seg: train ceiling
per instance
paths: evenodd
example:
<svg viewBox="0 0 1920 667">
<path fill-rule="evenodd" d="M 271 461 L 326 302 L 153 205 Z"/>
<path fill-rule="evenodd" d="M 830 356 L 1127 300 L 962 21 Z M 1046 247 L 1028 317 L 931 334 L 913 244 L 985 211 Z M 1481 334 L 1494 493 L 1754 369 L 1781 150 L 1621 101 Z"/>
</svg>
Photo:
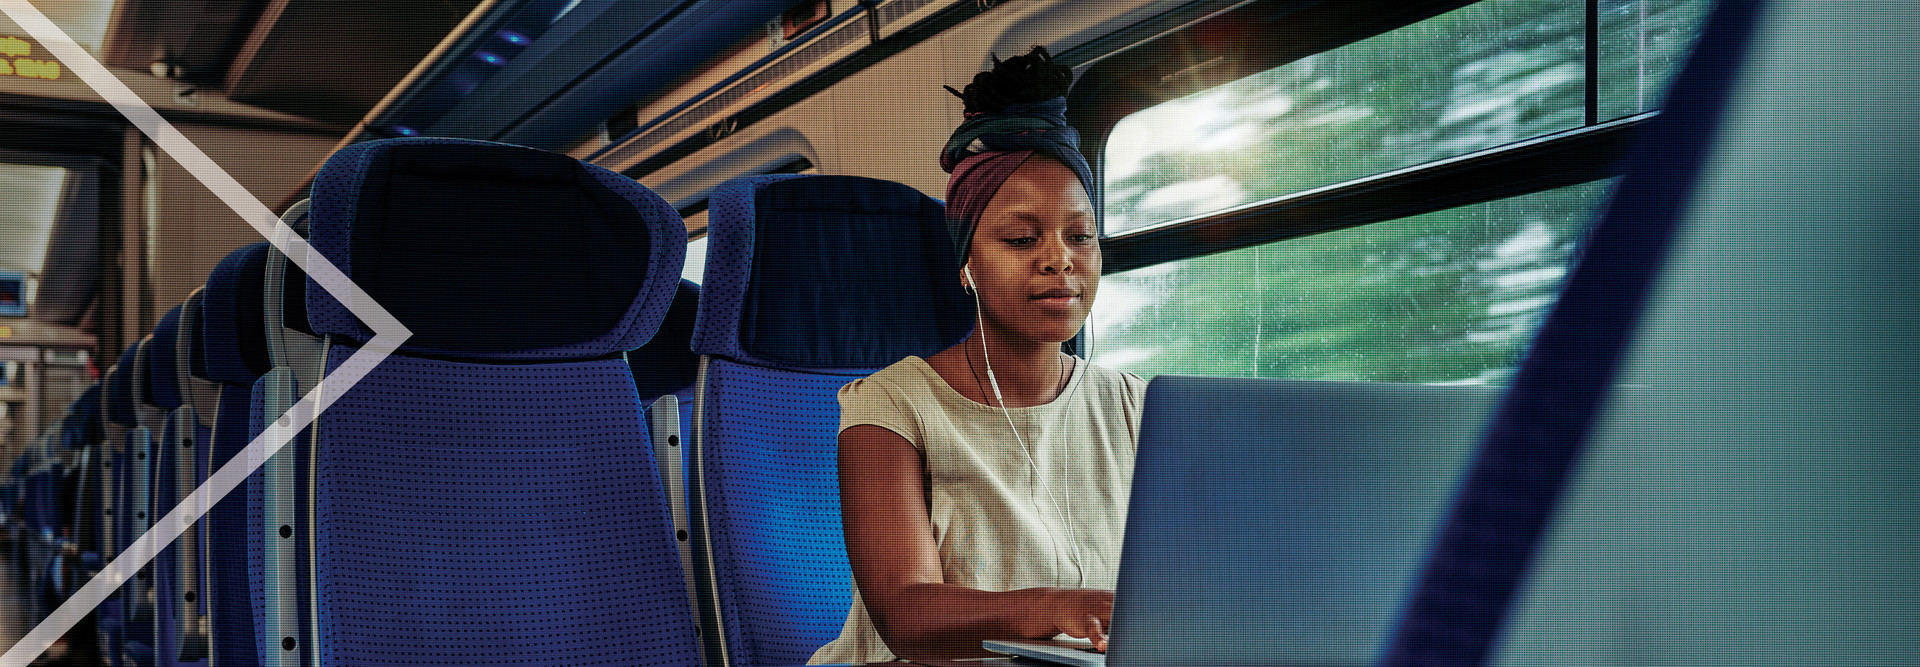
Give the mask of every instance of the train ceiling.
<svg viewBox="0 0 1920 667">
<path fill-rule="evenodd" d="M 100 50 L 110 64 L 146 71 L 218 91 L 230 99 L 346 127 L 356 123 L 482 0 L 121 0 Z"/>
</svg>

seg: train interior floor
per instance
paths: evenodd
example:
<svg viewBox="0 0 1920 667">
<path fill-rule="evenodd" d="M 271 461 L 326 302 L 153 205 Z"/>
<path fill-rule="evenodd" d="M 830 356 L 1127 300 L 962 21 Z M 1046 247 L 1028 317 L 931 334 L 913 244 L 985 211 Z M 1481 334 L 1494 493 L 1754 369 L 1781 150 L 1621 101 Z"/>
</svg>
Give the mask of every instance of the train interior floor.
<svg viewBox="0 0 1920 667">
<path fill-rule="evenodd" d="M 0 533 L 0 655 L 10 649 L 32 629 L 34 604 L 20 580 L 20 568 L 17 555 L 7 535 Z M 34 667 L 74 666 L 99 664 L 90 656 L 71 655 L 67 641 L 64 637 L 31 663 Z"/>
</svg>

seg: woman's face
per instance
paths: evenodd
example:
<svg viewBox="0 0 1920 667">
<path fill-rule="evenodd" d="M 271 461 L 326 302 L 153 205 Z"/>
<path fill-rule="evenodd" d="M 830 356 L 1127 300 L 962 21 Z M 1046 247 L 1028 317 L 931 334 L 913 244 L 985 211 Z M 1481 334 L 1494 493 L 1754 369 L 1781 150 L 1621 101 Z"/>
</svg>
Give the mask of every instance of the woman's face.
<svg viewBox="0 0 1920 667">
<path fill-rule="evenodd" d="M 1009 176 L 988 204 L 973 235 L 968 266 L 987 325 L 1003 333 L 1039 342 L 1062 342 L 1074 337 L 1086 319 L 1096 294 L 1101 273 L 1101 258 L 1092 206 L 1075 173 L 1055 160 L 1035 155 Z"/>
</svg>

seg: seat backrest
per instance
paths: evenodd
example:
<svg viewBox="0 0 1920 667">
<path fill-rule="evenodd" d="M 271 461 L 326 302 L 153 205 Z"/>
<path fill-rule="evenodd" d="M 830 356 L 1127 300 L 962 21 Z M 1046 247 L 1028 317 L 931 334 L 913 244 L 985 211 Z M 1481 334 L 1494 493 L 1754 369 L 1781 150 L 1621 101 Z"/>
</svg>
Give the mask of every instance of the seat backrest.
<svg viewBox="0 0 1920 667">
<path fill-rule="evenodd" d="M 174 306 L 160 319 L 149 344 L 147 382 L 149 403 L 164 413 L 152 460 L 151 511 L 156 518 L 165 515 L 186 500 L 196 484 L 197 443 L 205 440 L 192 406 L 187 403 L 181 366 L 190 361 L 181 355 L 180 335 L 183 306 Z M 197 579 L 198 525 L 189 525 L 171 544 L 163 545 L 153 561 L 156 622 L 155 650 L 156 664 L 167 665 L 204 663 L 205 639 L 198 636 L 200 598 Z"/>
<path fill-rule="evenodd" d="M 1527 360 L 1549 370 L 1592 351 L 1595 336 L 1626 338 L 1614 373 L 1600 375 L 1607 397 L 1577 442 L 1585 443 L 1537 545 L 1523 543 L 1532 563 L 1495 638 L 1488 664 L 1872 665 L 1908 663 L 1920 643 L 1920 544 L 1916 396 L 1920 394 L 1920 313 L 1914 259 L 1920 252 L 1920 157 L 1905 142 L 1920 126 L 1920 79 L 1900 74 L 1920 69 L 1911 26 L 1920 25 L 1920 4 L 1890 3 L 1722 2 L 1714 11 L 1584 249 L 1581 262 L 1596 261 L 1581 310 L 1556 306 Z M 1581 323 L 1617 301 L 1631 300 L 1629 262 L 1652 247 L 1646 230 L 1663 228 L 1673 234 L 1663 262 L 1656 258 L 1637 327 L 1619 315 Z M 1490 563 L 1487 552 L 1517 543 L 1509 529 L 1486 522 L 1469 527 L 1482 551 L 1462 554 Z M 1534 402 L 1568 403 L 1561 375 L 1542 373 Z M 1479 602 L 1469 579 L 1485 575 L 1458 568 L 1447 580 L 1456 601 Z M 1539 408 L 1514 414 L 1521 434 L 1566 418 Z M 1559 350 L 1539 355 L 1556 316 L 1571 316 Z M 1578 264 L 1569 271 L 1565 303 L 1584 273 Z"/>
<path fill-rule="evenodd" d="M 641 401 L 647 408 L 644 416 L 669 502 L 673 528 L 689 599 L 694 599 L 691 545 L 686 506 L 687 451 L 691 440 L 692 394 L 698 367 L 698 355 L 691 351 L 691 337 L 699 299 L 699 285 L 682 279 L 658 332 L 641 348 L 627 351 L 625 356 Z"/>
<path fill-rule="evenodd" d="M 260 326 L 264 259 L 269 247 L 261 242 L 237 249 L 222 260 L 209 275 L 201 302 L 201 372 L 218 386 L 218 403 L 206 469 L 213 472 L 229 462 L 251 441 L 250 420 L 252 385 L 267 369 L 267 356 Z M 249 494 L 260 472 L 249 477 L 248 488 L 235 490 L 209 508 L 203 521 L 206 546 L 206 586 L 212 661 L 227 667 L 259 664 L 262 639 L 256 630 L 249 575 L 251 546 L 260 542 L 248 539 L 253 530 L 248 520 Z"/>
<path fill-rule="evenodd" d="M 281 667 L 313 664 L 318 638 L 309 614 L 312 587 L 310 475 L 311 429 L 303 429 L 258 471 L 249 486 L 249 548 L 261 558 L 253 562 L 255 622 L 261 633 L 260 664 Z M 308 326 L 305 297 L 307 280 L 300 267 L 275 248 L 266 250 L 260 319 L 270 369 L 253 384 L 250 433 L 257 435 L 318 384 L 325 370 L 325 341 Z M 305 239 L 311 202 L 304 200 L 291 206 L 282 216 L 282 232 Z"/>
<path fill-rule="evenodd" d="M 103 507 L 100 502 L 104 478 L 110 468 L 104 459 L 105 451 L 100 413 L 100 386 L 96 384 L 84 390 L 70 405 L 66 421 L 68 447 L 81 451 L 82 470 L 69 518 L 79 550 L 98 558 L 104 547 Z"/>
<path fill-rule="evenodd" d="M 695 400 L 694 479 L 689 482 L 696 576 L 709 664 L 739 666 L 801 663 L 838 633 L 850 610 L 852 581 L 842 536 L 837 474 L 838 388 L 909 355 L 928 356 L 959 342 L 971 328 L 971 302 L 959 288 L 958 271 L 939 203 L 904 185 L 859 177 L 782 175 L 739 179 L 720 185 L 712 194 L 706 278 L 694 335 L 694 350 L 703 356 Z"/>
<path fill-rule="evenodd" d="M 686 230 L 672 207 L 630 179 L 568 157 L 520 147 L 455 139 L 395 139 L 356 144 L 332 156 L 315 178 L 310 214 L 312 246 L 413 333 L 400 349 L 374 366 L 315 421 L 312 457 L 314 585 L 320 664 L 557 664 L 690 665 L 699 658 L 666 505 L 631 375 L 620 354 L 652 338 L 673 297 L 685 252 Z M 329 374 L 354 355 L 373 332 L 309 278 L 305 296 L 313 330 L 326 336 Z"/>
<path fill-rule="evenodd" d="M 159 411 L 148 403 L 148 356 L 152 338 L 148 336 L 129 348 L 121 361 L 122 367 L 131 371 L 125 373 L 125 397 L 119 410 L 132 426 L 126 433 L 127 468 L 124 498 L 120 504 L 123 509 L 121 548 L 129 546 L 151 528 L 154 517 L 153 496 L 156 429 Z M 150 661 L 154 648 L 154 562 L 150 562 L 135 575 L 132 585 L 122 590 L 124 635 L 123 652 L 130 655 L 141 655 Z"/>
</svg>

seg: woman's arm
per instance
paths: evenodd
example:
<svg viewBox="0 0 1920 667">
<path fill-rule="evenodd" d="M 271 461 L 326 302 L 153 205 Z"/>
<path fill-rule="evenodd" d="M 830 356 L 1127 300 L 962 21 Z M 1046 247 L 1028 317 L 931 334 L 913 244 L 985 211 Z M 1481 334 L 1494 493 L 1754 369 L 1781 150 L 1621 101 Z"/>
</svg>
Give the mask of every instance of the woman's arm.
<svg viewBox="0 0 1920 667">
<path fill-rule="evenodd" d="M 1108 590 L 1033 588 L 1002 592 L 983 591 L 945 583 L 930 520 L 924 460 L 921 452 L 899 435 L 879 426 L 865 425 L 847 428 L 840 436 L 839 470 L 845 540 L 855 580 L 877 630 L 895 655 L 905 658 L 951 658 L 991 655 L 980 647 L 981 639 L 1046 639 L 1062 633 L 1090 639 L 1104 652 L 1113 596 Z"/>
</svg>

